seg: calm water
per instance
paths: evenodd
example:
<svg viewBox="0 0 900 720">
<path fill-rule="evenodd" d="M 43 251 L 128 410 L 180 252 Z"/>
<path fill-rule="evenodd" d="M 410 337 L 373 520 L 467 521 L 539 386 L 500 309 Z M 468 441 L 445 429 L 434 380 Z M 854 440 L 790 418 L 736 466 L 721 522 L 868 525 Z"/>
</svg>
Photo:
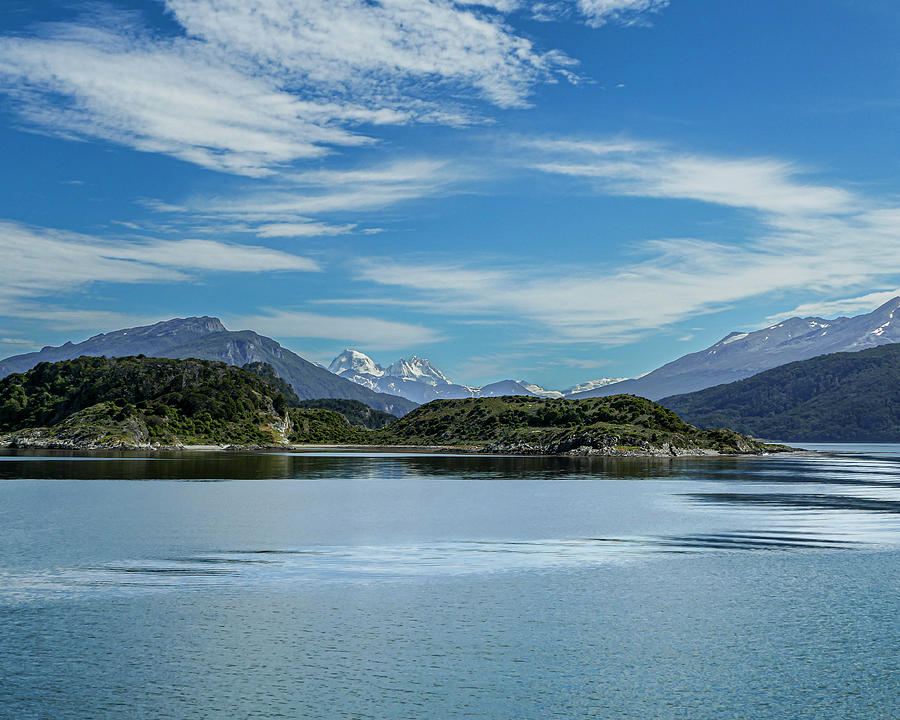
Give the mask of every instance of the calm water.
<svg viewBox="0 0 900 720">
<path fill-rule="evenodd" d="M 185 454 L 148 458 L 0 454 L 0 716 L 7 718 L 658 718 L 900 718 L 900 446 L 823 447 L 827 454 L 741 459 L 646 459 L 525 458 L 332 454 Z"/>
</svg>

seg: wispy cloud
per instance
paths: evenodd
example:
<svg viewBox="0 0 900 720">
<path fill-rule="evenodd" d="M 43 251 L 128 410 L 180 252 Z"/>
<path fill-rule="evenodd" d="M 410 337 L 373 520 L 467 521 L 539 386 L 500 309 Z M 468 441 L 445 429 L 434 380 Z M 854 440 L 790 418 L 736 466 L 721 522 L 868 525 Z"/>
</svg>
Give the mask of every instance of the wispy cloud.
<svg viewBox="0 0 900 720">
<path fill-rule="evenodd" d="M 900 295 L 900 287 L 892 290 L 875 292 L 853 297 L 804 303 L 790 310 L 767 317 L 766 322 L 775 322 L 792 317 L 807 317 L 811 316 L 832 317 L 840 315 L 853 315 L 872 310 Z"/>
<path fill-rule="evenodd" d="M 258 226 L 255 230 L 258 237 L 302 237 L 331 236 L 348 234 L 354 230 L 357 224 L 333 225 L 321 222 L 310 221 L 306 222 L 271 223 Z"/>
<path fill-rule="evenodd" d="M 104 310 L 81 309 L 49 303 L 24 301 L 14 303 L 12 310 L 17 320 L 38 324 L 42 331 L 49 329 L 55 331 L 74 332 L 83 331 L 91 333 L 152 324 L 162 319 L 157 315 L 147 315 Z"/>
<path fill-rule="evenodd" d="M 27 339 L 11 337 L 0 337 L 0 345 L 12 345 L 34 347 L 34 341 Z"/>
<path fill-rule="evenodd" d="M 326 315 L 301 311 L 271 309 L 255 315 L 234 315 L 225 317 L 226 324 L 233 328 L 249 328 L 265 334 L 283 338 L 310 338 L 338 340 L 345 343 L 375 350 L 385 350 L 412 347 L 418 347 L 439 341 L 443 337 L 436 331 L 423 325 L 387 320 L 378 317 Z"/>
<path fill-rule="evenodd" d="M 83 24 L 49 24 L 28 35 L 0 37 L 0 86 L 11 98 L 25 126 L 68 138 L 97 138 L 148 152 L 165 154 L 214 170 L 252 176 L 264 176 L 297 160 L 321 156 L 334 148 L 373 143 L 371 131 L 379 126 L 426 122 L 460 126 L 479 121 L 483 104 L 506 108 L 526 107 L 534 85 L 570 78 L 575 61 L 558 51 L 541 49 L 509 25 L 512 2 L 471 3 L 448 0 L 251 0 L 164 0 L 165 6 L 184 32 L 167 37 L 140 25 L 135 14 L 94 12 Z"/>
<path fill-rule="evenodd" d="M 744 210 L 754 217 L 742 239 L 729 243 L 700 238 L 662 238 L 633 243 L 635 260 L 625 264 L 586 263 L 512 267 L 491 265 L 486 259 L 474 259 L 471 264 L 417 259 L 380 259 L 361 264 L 359 278 L 393 289 L 425 311 L 506 318 L 508 322 L 539 328 L 538 337 L 543 342 L 584 342 L 611 345 L 631 343 L 652 331 L 701 314 L 716 312 L 753 298 L 796 290 L 828 296 L 891 281 L 900 271 L 900 209 L 862 196 L 839 186 L 812 182 L 794 164 L 770 158 L 728 158 L 679 152 L 654 143 L 563 139 L 530 141 L 524 145 L 539 156 L 532 163 L 538 170 L 566 175 L 597 193 L 699 201 Z M 874 296 L 869 295 L 841 302 L 841 307 L 868 307 Z"/>
<path fill-rule="evenodd" d="M 610 22 L 633 24 L 645 22 L 649 14 L 658 12 L 668 6 L 670 0 L 577 0 L 577 6 L 579 10 L 587 19 L 587 23 L 595 28 Z"/>
<path fill-rule="evenodd" d="M 286 80 L 331 97 L 366 98 L 366 104 L 410 107 L 410 101 L 426 102 L 424 115 L 441 107 L 428 107 L 429 95 L 422 97 L 422 89 L 436 83 L 470 89 L 500 107 L 524 107 L 533 84 L 553 79 L 555 73 L 573 62 L 557 51 L 542 52 L 504 22 L 504 13 L 511 9 L 511 3 L 471 3 L 448 0 L 384 0 L 375 3 L 362 0 L 253 0 L 167 0 L 166 4 L 188 33 L 220 51 L 230 53 L 255 66 L 272 70 Z"/>
<path fill-rule="evenodd" d="M 303 237 L 343 235 L 354 232 L 377 233 L 379 228 L 358 229 L 359 222 L 327 222 L 318 218 L 339 214 L 379 211 L 405 202 L 451 193 L 464 178 L 470 182 L 478 181 L 478 171 L 442 160 L 428 159 L 408 159 L 382 164 L 344 169 L 286 173 L 276 181 L 267 182 L 265 189 L 234 190 L 224 195 L 188 197 L 178 205 L 144 201 L 148 206 L 161 213 L 169 214 L 173 222 L 190 224 L 200 222 L 212 227 L 254 233 L 259 237 Z"/>
<path fill-rule="evenodd" d="M 370 138 L 332 124 L 351 110 L 299 99 L 279 89 L 270 79 L 245 74 L 218 61 L 192 43 L 178 40 L 156 41 L 118 35 L 109 30 L 70 28 L 43 38 L 3 38 L 0 42 L 0 79 L 14 99 L 14 105 L 28 125 L 65 137 L 99 138 L 148 152 L 167 154 L 210 169 L 249 175 L 267 175 L 274 166 L 325 154 L 327 145 L 357 146 L 371 142 Z"/>
<path fill-rule="evenodd" d="M 560 365 L 569 367 L 573 367 L 581 369 L 595 369 L 609 364 L 609 361 L 594 359 L 560 357 L 552 361 L 542 363 L 542 366 L 547 366 Z"/>
<path fill-rule="evenodd" d="M 602 193 L 645 197 L 686 199 L 776 214 L 831 214 L 851 211 L 859 205 L 858 199 L 850 192 L 842 188 L 805 181 L 802 169 L 791 163 L 771 158 L 727 158 L 680 152 L 660 144 L 621 140 L 608 141 L 562 139 L 525 141 L 525 145 L 544 157 L 534 160 L 533 167 L 541 171 L 591 181 Z"/>
<path fill-rule="evenodd" d="M 592 27 L 600 27 L 608 23 L 616 23 L 628 25 L 647 24 L 650 15 L 658 12 L 668 6 L 670 0 L 574 0 L 539 0 L 530 5 L 532 15 L 539 20 L 550 21 L 574 15 L 583 18 L 586 24 Z"/>
<path fill-rule="evenodd" d="M 115 241 L 67 232 L 0 221 L 0 266 L 16 270 L 6 274 L 0 290 L 0 305 L 26 298 L 55 294 L 99 282 L 132 284 L 188 281 L 200 272 L 229 272 L 316 271 L 320 269 L 316 262 L 308 258 L 262 247 L 193 239 L 171 241 L 152 239 L 140 241 Z"/>
</svg>

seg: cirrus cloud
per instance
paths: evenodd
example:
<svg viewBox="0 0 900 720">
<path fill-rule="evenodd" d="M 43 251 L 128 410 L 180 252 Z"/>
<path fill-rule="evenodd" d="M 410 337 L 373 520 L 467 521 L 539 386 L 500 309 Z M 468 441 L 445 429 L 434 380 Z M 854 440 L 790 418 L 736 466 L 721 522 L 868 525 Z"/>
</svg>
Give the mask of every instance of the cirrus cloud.
<svg viewBox="0 0 900 720">
<path fill-rule="evenodd" d="M 631 244 L 637 260 L 623 264 L 563 261 L 538 267 L 522 263 L 513 268 L 477 258 L 470 264 L 428 258 L 374 259 L 360 263 L 359 279 L 393 289 L 392 302 L 400 292 L 409 306 L 430 312 L 505 318 L 544 342 L 585 342 L 609 345 L 628 344 L 649 333 L 698 315 L 720 311 L 754 298 L 796 291 L 828 297 L 891 282 L 900 272 L 900 209 L 888 202 L 867 198 L 837 185 L 816 183 L 792 163 L 770 158 L 733 158 L 682 152 L 654 143 L 626 140 L 586 140 L 568 138 L 530 140 L 520 144 L 534 154 L 526 162 L 541 172 L 565 176 L 583 188 L 601 194 L 698 201 L 741 210 L 754 216 L 744 236 L 733 242 L 691 237 L 649 239 Z M 885 291 L 834 302 L 801 306 L 791 314 L 822 308 L 826 310 L 870 307 L 894 294 Z"/>
<path fill-rule="evenodd" d="M 0 290 L 0 314 L 15 314 L 13 306 L 22 299 L 39 297 L 67 292 L 96 283 L 176 283 L 191 281 L 198 273 L 215 272 L 246 273 L 286 271 L 308 272 L 321 270 L 319 264 L 308 258 L 268 248 L 199 239 L 123 241 L 96 238 L 80 234 L 44 228 L 38 228 L 0 220 L 0 266 L 16 269 L 6 274 Z"/>
<path fill-rule="evenodd" d="M 164 5 L 181 28 L 170 36 L 140 25 L 135 14 L 96 11 L 82 23 L 50 23 L 24 35 L 0 37 L 0 87 L 11 99 L 25 127 L 67 138 L 105 140 L 146 152 L 166 154 L 213 170 L 251 176 L 268 175 L 297 160 L 322 156 L 336 148 L 374 143 L 371 131 L 379 126 L 430 123 L 460 126 L 482 121 L 484 107 L 525 108 L 536 85 L 564 78 L 578 82 L 571 69 L 577 62 L 555 49 L 541 49 L 509 24 L 512 4 L 419 0 L 164 0 Z"/>
<path fill-rule="evenodd" d="M 283 338 L 324 339 L 341 341 L 346 344 L 362 346 L 375 350 L 387 350 L 428 344 L 444 339 L 438 332 L 424 325 L 368 316 L 352 316 L 328 315 L 297 310 L 265 309 L 260 314 L 227 316 L 227 324 L 232 327 L 246 327 L 265 334 Z"/>
</svg>

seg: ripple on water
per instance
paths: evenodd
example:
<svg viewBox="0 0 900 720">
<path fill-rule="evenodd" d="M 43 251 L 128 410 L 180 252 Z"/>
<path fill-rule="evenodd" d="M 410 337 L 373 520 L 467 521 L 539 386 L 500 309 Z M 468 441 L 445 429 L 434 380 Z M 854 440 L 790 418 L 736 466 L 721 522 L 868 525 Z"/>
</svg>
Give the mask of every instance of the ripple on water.
<svg viewBox="0 0 900 720">
<path fill-rule="evenodd" d="M 205 587 L 220 584 L 263 586 L 277 584 L 344 580 L 405 579 L 427 576 L 447 576 L 627 563 L 656 555 L 737 552 L 780 552 L 820 550 L 855 550 L 866 546 L 854 540 L 784 530 L 767 532 L 721 532 L 641 537 L 561 539 L 505 542 L 471 541 L 390 546 L 345 546 L 290 549 L 241 550 L 81 568 L 34 574 L 6 574 L 3 578 L 4 593 L 26 595 L 30 592 L 73 592 L 103 589 L 151 589 Z"/>
</svg>

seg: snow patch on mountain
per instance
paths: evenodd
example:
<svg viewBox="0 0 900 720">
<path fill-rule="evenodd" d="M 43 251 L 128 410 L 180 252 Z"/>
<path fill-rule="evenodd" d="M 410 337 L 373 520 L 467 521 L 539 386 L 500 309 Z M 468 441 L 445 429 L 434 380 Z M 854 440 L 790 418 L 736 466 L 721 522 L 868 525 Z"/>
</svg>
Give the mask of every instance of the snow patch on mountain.
<svg viewBox="0 0 900 720">
<path fill-rule="evenodd" d="M 523 380 L 516 381 L 519 385 L 529 392 L 539 397 L 552 398 L 560 398 L 564 397 L 564 393 L 559 391 L 545 389 L 535 384 L 529 383 Z"/>
<path fill-rule="evenodd" d="M 401 378 L 416 380 L 434 386 L 453 383 L 439 370 L 432 365 L 429 360 L 414 355 L 408 360 L 403 358 L 393 363 L 384 370 L 384 375 Z"/>
<path fill-rule="evenodd" d="M 623 377 L 621 378 L 601 378 L 589 381 L 567 388 L 564 392 L 565 395 L 593 390 L 627 380 L 628 378 Z"/>
<path fill-rule="evenodd" d="M 516 395 L 546 398 L 561 398 L 565 396 L 564 392 L 550 390 L 524 380 L 503 380 L 480 387 L 455 383 L 427 359 L 414 355 L 408 359 L 402 358 L 383 368 L 366 354 L 357 350 L 347 349 L 331 361 L 328 369 L 344 378 L 374 390 L 399 395 L 419 403 L 424 403 L 436 399 L 455 399 L 473 397 L 490 397 L 506 395 Z"/>
<path fill-rule="evenodd" d="M 792 317 L 756 331 L 732 333 L 708 348 L 680 357 L 642 377 L 609 387 L 602 387 L 576 397 L 593 397 L 619 393 L 631 393 L 655 400 L 740 380 L 781 365 L 831 353 L 856 351 L 891 343 L 900 343 L 900 297 L 895 297 L 872 312 L 852 317 L 823 318 L 819 317 Z"/>
</svg>

